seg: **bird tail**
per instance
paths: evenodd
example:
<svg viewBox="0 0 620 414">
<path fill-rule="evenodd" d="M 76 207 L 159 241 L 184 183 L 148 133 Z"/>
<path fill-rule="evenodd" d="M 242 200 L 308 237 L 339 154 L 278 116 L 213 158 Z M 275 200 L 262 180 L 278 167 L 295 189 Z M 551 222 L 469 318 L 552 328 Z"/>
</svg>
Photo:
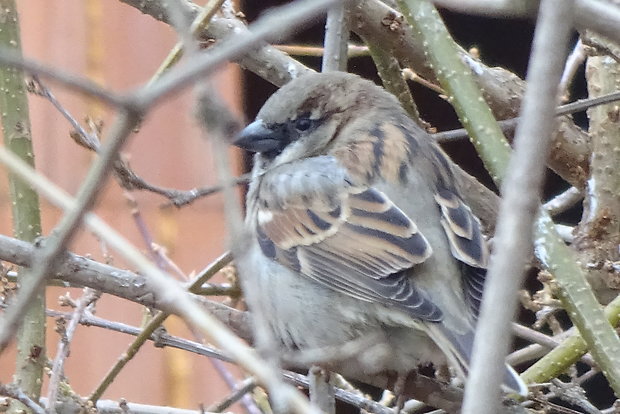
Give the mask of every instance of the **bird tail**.
<svg viewBox="0 0 620 414">
<path fill-rule="evenodd" d="M 458 375 L 465 380 L 466 380 L 472 353 L 474 337 L 473 330 L 462 335 L 451 333 L 443 326 L 439 324 L 427 324 L 429 336 L 435 341 L 438 346 L 446 356 L 449 362 L 456 370 Z M 519 375 L 510 365 L 506 364 L 505 368 L 503 383 L 503 387 L 506 392 L 517 393 L 522 396 L 526 396 L 528 392 L 527 387 Z"/>
</svg>

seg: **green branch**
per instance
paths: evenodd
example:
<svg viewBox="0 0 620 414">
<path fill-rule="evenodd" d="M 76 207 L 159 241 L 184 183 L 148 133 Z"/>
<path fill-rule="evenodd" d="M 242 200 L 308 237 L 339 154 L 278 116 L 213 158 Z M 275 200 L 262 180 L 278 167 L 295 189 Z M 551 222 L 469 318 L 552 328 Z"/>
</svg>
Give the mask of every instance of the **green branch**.
<svg viewBox="0 0 620 414">
<path fill-rule="evenodd" d="M 5 146 L 30 165 L 34 166 L 34 154 L 32 144 L 28 102 L 23 73 L 18 69 L 6 66 L 0 66 L 0 109 Z M 40 396 L 45 356 L 45 303 L 44 288 L 36 296 L 23 316 L 25 322 L 18 332 L 15 383 L 31 398 L 37 402 Z M 17 238 L 31 242 L 41 235 L 41 225 L 38 195 L 27 185 L 10 173 L 9 178 L 14 232 Z M 0 7 L 4 16 L 0 25 L 0 46 L 13 49 L 21 55 L 21 44 L 19 22 L 15 0 L 0 0 Z M 11 405 L 11 412 L 16 413 L 26 409 L 20 402 Z"/>
</svg>

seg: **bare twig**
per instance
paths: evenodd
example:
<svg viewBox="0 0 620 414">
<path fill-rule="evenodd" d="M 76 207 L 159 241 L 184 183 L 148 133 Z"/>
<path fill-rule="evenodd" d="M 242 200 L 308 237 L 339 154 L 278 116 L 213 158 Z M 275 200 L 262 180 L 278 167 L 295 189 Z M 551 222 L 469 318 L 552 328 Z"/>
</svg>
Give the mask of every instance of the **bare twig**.
<svg viewBox="0 0 620 414">
<path fill-rule="evenodd" d="M 63 85 L 72 90 L 95 97 L 112 106 L 119 108 L 126 108 L 131 106 L 130 100 L 118 94 L 112 92 L 108 89 L 100 86 L 93 82 L 77 75 L 70 74 L 63 70 L 57 70 L 33 60 L 25 58 L 11 50 L 4 48 L 0 48 L 0 62 L 4 64 L 19 68 L 29 73 L 53 80 Z"/>
<path fill-rule="evenodd" d="M 54 275 L 55 276 L 74 286 L 87 286 L 96 290 L 109 294 L 149 307 L 165 311 L 171 311 L 170 307 L 155 293 L 148 279 L 142 275 L 91 260 L 87 258 L 70 253 L 66 253 L 63 258 L 57 265 Z M 251 337 L 247 315 L 243 312 L 228 307 L 220 303 L 208 301 L 201 298 L 195 298 L 215 316 L 228 325 L 239 336 L 246 340 L 251 341 Z M 14 263 L 21 266 L 32 266 L 36 248 L 31 244 L 2 235 L 0 235 L 0 259 Z M 206 273 L 204 270 L 198 274 Z"/>
<path fill-rule="evenodd" d="M 322 72 L 335 71 L 346 71 L 347 65 L 347 47 L 349 36 L 349 26 L 348 1 L 342 0 L 332 7 L 328 12 L 325 32 L 324 53 L 322 64 Z"/>
<path fill-rule="evenodd" d="M 578 39 L 571 53 L 567 59 L 561 79 L 559 87 L 560 92 L 564 100 L 568 100 L 568 89 L 574 77 L 577 70 L 585 61 L 586 56 L 581 39 Z"/>
<path fill-rule="evenodd" d="M 219 413 L 226 409 L 243 397 L 245 396 L 257 386 L 256 382 L 254 378 L 246 378 L 242 383 L 238 384 L 230 394 L 223 400 L 216 404 L 211 405 L 205 410 Z"/>
<path fill-rule="evenodd" d="M 512 364 L 518 364 L 539 357 L 549 350 L 555 348 L 560 345 L 561 341 L 570 336 L 570 331 L 566 331 L 558 335 L 552 337 L 530 328 L 514 323 L 513 324 L 513 333 L 517 336 L 535 343 L 535 345 L 523 348 L 516 351 L 509 355 L 507 361 Z M 584 355 L 580 360 L 590 366 L 597 366 L 591 355 Z"/>
<path fill-rule="evenodd" d="M 192 36 L 198 34 L 201 30 L 205 30 L 207 28 L 210 21 L 225 0 L 210 0 L 210 2 L 204 6 L 198 14 L 193 20 L 189 29 L 189 32 Z M 183 43 L 178 42 L 164 60 L 149 82 L 151 84 L 161 77 L 161 75 L 171 68 L 175 64 L 179 61 L 183 53 Z M 177 10 L 183 15 L 185 11 L 180 2 L 175 2 L 174 5 Z"/>
<path fill-rule="evenodd" d="M 463 13 L 481 15 L 509 18 L 524 17 L 529 17 L 536 13 L 536 1 L 530 1 L 494 0 L 433 0 L 434 3 L 440 6 Z"/>
<path fill-rule="evenodd" d="M 614 92 L 599 97 L 584 99 L 560 106 L 556 109 L 556 116 L 560 116 L 578 112 L 597 106 L 620 100 L 620 92 Z M 433 134 L 433 137 L 439 142 L 447 142 L 454 140 L 466 138 L 469 136 L 466 130 L 462 128 L 444 132 Z M 520 119 L 519 117 L 498 121 L 498 123 L 504 132 L 514 131 Z"/>
<path fill-rule="evenodd" d="M 595 0 L 575 0 L 575 26 L 579 29 L 591 29 L 598 33 L 614 40 L 620 43 L 620 8 L 611 2 Z"/>
<path fill-rule="evenodd" d="M 295 56 L 305 56 L 322 57 L 324 54 L 324 48 L 322 47 L 298 45 L 274 45 L 275 48 L 290 55 Z M 347 55 L 349 58 L 354 57 L 366 56 L 369 54 L 368 47 L 360 45 L 349 44 L 347 50 Z"/>
<path fill-rule="evenodd" d="M 570 188 L 546 202 L 542 207 L 552 216 L 554 216 L 562 213 L 569 209 L 583 199 L 583 192 L 574 187 L 570 187 Z"/>
<path fill-rule="evenodd" d="M 57 401 L 60 383 L 63 376 L 63 369 L 64 363 L 69 354 L 70 345 L 77 327 L 87 307 L 98 297 L 98 293 L 86 287 L 83 294 L 76 303 L 76 307 L 64 332 L 61 332 L 61 337 L 56 356 L 52 364 L 52 368 L 50 376 L 50 382 L 48 388 L 48 401 L 53 402 Z M 53 405 L 48 405 L 47 414 L 54 414 Z"/>
<path fill-rule="evenodd" d="M 174 206 L 179 207 L 189 204 L 197 199 L 211 195 L 222 190 L 219 185 L 187 190 L 181 190 L 163 187 L 154 185 L 148 182 L 134 172 L 124 160 L 118 159 L 114 164 L 114 170 L 122 186 L 129 190 L 146 190 L 160 195 L 169 199 Z M 90 150 L 97 152 L 99 151 L 100 143 L 99 137 L 94 133 L 87 132 L 76 119 L 44 84 L 39 80 L 38 76 L 33 76 L 33 80 L 30 88 L 30 91 L 48 100 L 63 116 L 76 131 L 70 136 L 80 145 Z M 247 182 L 249 176 L 247 174 L 235 179 L 235 183 L 242 184 Z"/>
<path fill-rule="evenodd" d="M 149 405 L 143 404 L 131 403 L 121 398 L 120 401 L 106 400 L 101 400 L 96 403 L 96 412 L 100 414 L 187 414 L 215 414 L 208 411 L 183 409 L 174 407 Z M 79 402 L 67 400 L 56 404 L 55 407 L 57 414 L 73 414 L 77 412 L 82 412 L 86 410 Z M 42 401 L 49 405 L 49 402 L 44 399 Z"/>
<path fill-rule="evenodd" d="M 272 46 L 266 45 L 258 49 L 248 51 L 236 60 L 239 65 L 278 86 L 282 85 L 292 79 L 311 70 L 310 69 Z M 239 18 L 227 14 L 223 16 L 214 16 L 205 32 L 201 32 L 201 37 L 217 39 L 222 39 L 237 34 L 248 35 L 248 28 Z M 123 2 L 159 20 L 169 23 L 167 10 L 162 6 L 161 2 L 137 0 L 120 0 Z M 176 7 L 183 7 L 183 11 L 186 15 L 197 16 L 201 9 L 189 0 L 179 0 Z"/>
<path fill-rule="evenodd" d="M 45 410 L 25 393 L 20 389 L 12 385 L 6 385 L 0 384 L 0 394 L 17 400 L 33 411 L 36 414 L 46 414 Z"/>
<path fill-rule="evenodd" d="M 48 100 L 65 119 L 67 120 L 77 133 L 79 138 L 78 143 L 88 149 L 95 151 L 99 150 L 100 143 L 98 137 L 88 133 L 75 118 L 60 102 L 55 96 L 50 89 L 45 86 L 40 80 L 38 75 L 33 75 L 29 91 Z"/>
<path fill-rule="evenodd" d="M 516 295 L 530 254 L 533 226 L 539 200 L 546 158 L 553 126 L 554 108 L 557 102 L 558 86 L 565 57 L 563 45 L 567 44 L 571 29 L 572 15 L 572 3 L 564 0 L 543 0 L 540 6 L 530 63 L 528 69 L 528 87 L 525 94 L 522 111 L 523 119 L 518 128 L 515 139 L 515 150 L 508 165 L 506 178 L 502 185 L 503 194 L 494 245 L 495 249 L 490 262 L 472 354 L 471 366 L 464 398 L 463 413 L 469 414 L 496 413 L 499 407 L 500 385 L 503 381 L 505 356 L 508 350 L 510 335 L 505 332 L 516 311 Z"/>
<path fill-rule="evenodd" d="M 130 208 L 131 215 L 138 230 L 143 240 L 150 255 L 157 265 L 163 270 L 167 270 L 166 263 L 163 257 L 161 250 L 157 251 L 154 249 L 155 244 L 152 236 L 141 214 L 136 200 L 133 195 L 124 190 L 123 195 Z M 176 266 L 172 268 L 178 274 L 186 280 L 186 278 Z"/>
</svg>

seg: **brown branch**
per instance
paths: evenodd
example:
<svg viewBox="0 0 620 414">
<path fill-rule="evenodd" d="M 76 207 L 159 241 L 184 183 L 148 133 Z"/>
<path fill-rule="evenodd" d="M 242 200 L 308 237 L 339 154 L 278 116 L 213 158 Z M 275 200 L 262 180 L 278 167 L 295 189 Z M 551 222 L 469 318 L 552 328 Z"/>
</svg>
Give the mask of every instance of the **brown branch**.
<svg viewBox="0 0 620 414">
<path fill-rule="evenodd" d="M 588 181 L 585 195 L 583 216 L 576 235 L 575 241 L 583 266 L 589 269 L 589 280 L 602 301 L 607 303 L 616 297 L 620 288 L 620 273 L 614 263 L 620 262 L 620 253 L 618 249 L 620 242 L 620 174 L 617 169 L 620 164 L 620 128 L 617 123 L 620 110 L 618 104 L 595 107 L 588 111 L 590 132 L 592 139 L 591 177 Z M 620 78 L 620 64 L 606 56 L 595 56 L 587 58 L 586 75 L 590 95 L 597 96 L 617 89 L 617 83 Z"/>
<path fill-rule="evenodd" d="M 101 263 L 92 260 L 72 253 L 65 253 L 52 274 L 55 279 L 62 280 L 76 286 L 88 287 L 106 293 L 149 307 L 168 312 L 175 311 L 170 303 L 164 300 L 160 300 L 160 296 L 148 278 L 142 275 Z M 213 302 L 197 296 L 193 297 L 221 321 L 229 326 L 237 335 L 246 340 L 251 339 L 247 314 L 228 307 L 217 302 Z M 2 235 L 0 235 L 0 259 L 22 266 L 32 266 L 36 249 L 32 244 Z"/>
</svg>

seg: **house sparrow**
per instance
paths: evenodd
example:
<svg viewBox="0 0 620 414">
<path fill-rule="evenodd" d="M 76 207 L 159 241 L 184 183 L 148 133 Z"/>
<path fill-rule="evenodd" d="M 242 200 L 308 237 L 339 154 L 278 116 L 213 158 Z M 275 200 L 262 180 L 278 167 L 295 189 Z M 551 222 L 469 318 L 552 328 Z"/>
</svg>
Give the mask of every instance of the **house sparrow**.
<svg viewBox="0 0 620 414">
<path fill-rule="evenodd" d="M 249 252 L 253 261 L 257 304 L 284 350 L 337 349 L 352 341 L 372 338 L 372 342 L 351 356 L 325 361 L 321 365 L 356 379 L 388 372 L 406 375 L 421 365 L 452 366 L 461 378 L 465 378 L 473 344 L 475 326 L 489 254 L 478 220 L 461 198 L 447 157 L 428 134 L 409 118 L 394 96 L 372 83 L 353 74 L 333 72 L 325 74 L 307 74 L 287 84 L 268 99 L 253 122 L 241 132 L 234 144 L 256 154 L 248 195 L 246 224 L 254 239 Z M 523 394 L 526 388 L 514 370 L 507 366 L 504 386 Z"/>
</svg>

